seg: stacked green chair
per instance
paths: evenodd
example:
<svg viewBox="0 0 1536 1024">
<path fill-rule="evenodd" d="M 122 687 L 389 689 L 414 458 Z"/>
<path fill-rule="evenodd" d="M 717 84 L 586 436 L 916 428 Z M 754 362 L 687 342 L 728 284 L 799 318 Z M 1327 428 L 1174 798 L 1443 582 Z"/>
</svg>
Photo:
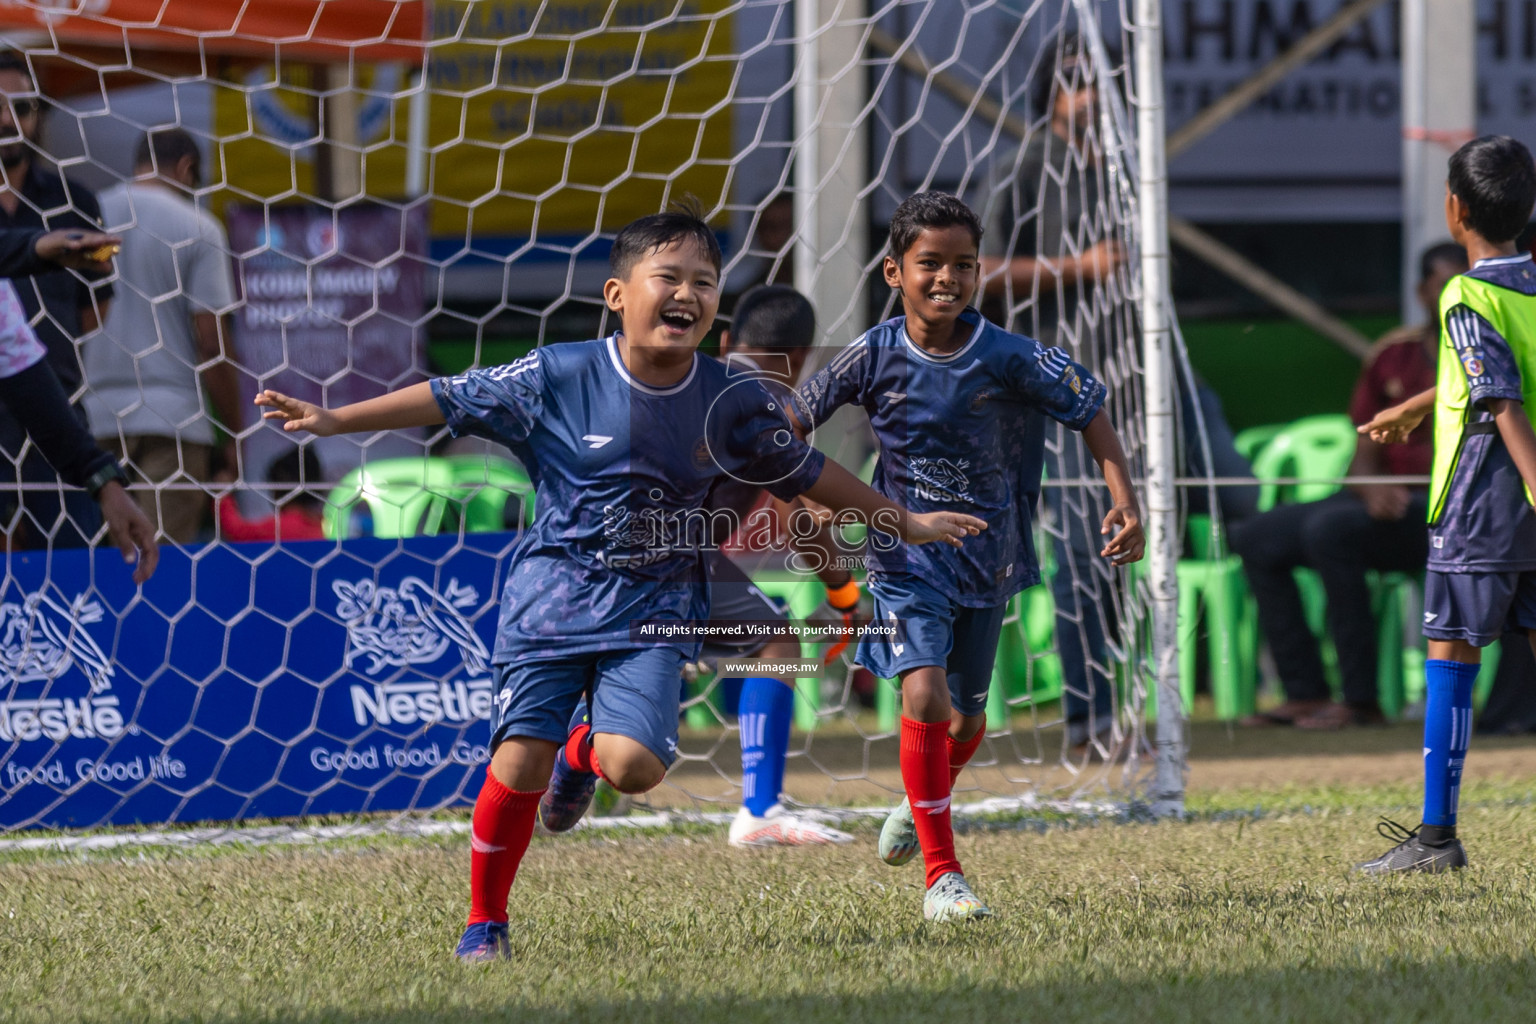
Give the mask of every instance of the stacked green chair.
<svg viewBox="0 0 1536 1024">
<path fill-rule="evenodd" d="M 1252 459 L 1254 475 L 1261 481 L 1258 503 L 1259 512 L 1266 511 L 1281 503 L 1304 503 L 1320 500 L 1337 492 L 1354 456 L 1358 433 L 1349 417 L 1339 413 L 1305 417 L 1279 429 Z M 1257 652 L 1258 634 L 1257 609 L 1245 588 L 1242 592 L 1244 629 L 1238 634 L 1242 647 L 1239 659 L 1244 681 L 1241 714 L 1251 713 L 1257 680 Z M 1324 658 L 1331 674 L 1337 677 L 1337 660 L 1323 624 L 1325 603 L 1320 579 L 1309 570 L 1301 569 L 1296 574 L 1311 625 L 1317 635 L 1324 638 Z M 1281 483 L 1289 477 L 1296 482 Z"/>
<path fill-rule="evenodd" d="M 1254 459 L 1254 472 L 1262 481 L 1258 508 L 1263 512 L 1282 502 L 1318 501 L 1335 493 L 1352 460 L 1358 436 L 1353 423 L 1344 414 L 1307 417 L 1279 430 Z M 1423 653 L 1416 645 L 1405 644 L 1404 611 L 1411 588 L 1418 584 L 1414 577 L 1399 573 L 1384 573 L 1371 575 L 1373 613 L 1378 621 L 1378 695 L 1383 712 L 1392 718 L 1400 714 L 1409 693 L 1421 686 Z M 1319 578 L 1311 570 L 1299 569 L 1296 574 L 1309 624 L 1322 643 L 1325 666 L 1334 685 L 1338 684 L 1337 654 L 1325 627 L 1326 598 Z M 1257 629 L 1243 633 L 1249 665 L 1257 642 Z M 1297 484 L 1281 484 L 1279 478 L 1298 478 Z M 1256 669 L 1247 676 L 1256 680 Z"/>
<path fill-rule="evenodd" d="M 358 535 L 360 521 L 368 535 L 381 538 L 396 538 L 440 532 L 458 491 L 452 468 L 440 460 L 429 458 L 393 458 L 369 462 L 345 475 L 328 496 L 323 516 L 323 530 L 329 539 Z"/>
<path fill-rule="evenodd" d="M 1329 414 L 1305 417 L 1273 431 L 1267 441 L 1251 457 L 1254 475 L 1261 481 L 1257 508 L 1263 513 L 1279 504 L 1303 503 L 1324 499 L 1337 491 L 1354 455 L 1357 434 L 1348 416 Z M 1259 633 L 1256 607 L 1245 586 L 1241 592 L 1243 629 L 1235 637 L 1240 646 L 1238 661 L 1241 670 L 1239 715 L 1252 712 L 1258 679 L 1257 656 Z M 1302 569 L 1295 573 L 1310 627 L 1324 640 L 1324 660 L 1336 682 L 1336 658 L 1323 623 L 1325 604 L 1320 580 L 1310 570 Z M 1289 477 L 1297 482 L 1281 483 Z"/>
<path fill-rule="evenodd" d="M 385 459 L 370 462 L 346 475 L 328 496 L 322 524 L 327 537 L 340 538 L 357 534 L 362 523 L 370 536 L 388 538 L 435 534 L 456 529 L 460 523 L 470 532 L 505 530 L 505 506 L 513 496 L 520 502 L 519 523 L 525 527 L 533 517 L 534 488 L 525 470 L 511 460 L 490 456 L 467 455 L 463 456 Z"/>
<path fill-rule="evenodd" d="M 1261 450 L 1278 434 L 1285 429 L 1286 424 L 1265 424 L 1247 428 L 1237 433 L 1233 438 L 1233 445 L 1236 451 L 1246 459 L 1251 465 Z"/>
<path fill-rule="evenodd" d="M 1224 720 L 1237 719 L 1254 711 L 1254 688 L 1251 681 L 1255 670 L 1255 656 L 1251 645 L 1245 645 L 1243 637 L 1256 633 L 1256 613 L 1247 597 L 1241 559 L 1231 555 L 1218 543 L 1208 559 L 1181 559 L 1176 566 L 1178 593 L 1177 616 L 1180 690 L 1186 713 L 1192 710 L 1196 685 L 1199 627 L 1204 613 L 1211 692 L 1217 718 Z M 1148 694 L 1149 713 L 1155 713 L 1155 694 Z M 1200 530 L 1200 524 L 1191 524 L 1192 535 Z M 1203 527 L 1209 537 L 1209 524 Z"/>
<path fill-rule="evenodd" d="M 1059 655 L 1055 654 L 1055 608 L 1049 587 L 1042 583 L 1019 593 L 1011 599 L 998 645 L 986 710 L 987 721 L 997 729 L 1007 724 L 1014 709 L 1028 705 L 1039 705 L 1059 700 L 1062 696 L 1063 676 Z"/>
<path fill-rule="evenodd" d="M 1281 503 L 1301 503 L 1319 500 L 1335 493 L 1352 460 L 1358 435 L 1351 421 L 1345 415 L 1321 415 L 1302 418 L 1277 432 L 1252 460 L 1254 475 L 1261 481 L 1258 505 L 1260 511 L 1266 511 Z M 1281 483 L 1280 478 L 1299 478 L 1297 483 Z"/>
<path fill-rule="evenodd" d="M 1177 566 L 1180 689 L 1187 711 L 1193 706 L 1200 623 L 1204 622 L 1214 711 L 1220 720 L 1238 719 L 1254 711 L 1257 670 L 1257 609 L 1247 591 L 1241 560 L 1227 552 L 1209 517 L 1192 515 L 1187 528 L 1196 557 L 1180 560 Z M 1355 447 L 1355 430 L 1346 416 L 1315 416 L 1286 425 L 1269 425 L 1246 429 L 1234 438 L 1234 447 L 1252 463 L 1254 475 L 1261 480 L 1259 507 L 1265 511 L 1281 501 L 1312 501 L 1326 496 L 1337 489 L 1336 479 L 1346 472 Z M 1320 594 L 1315 578 L 1301 585 Z M 1302 483 L 1280 484 L 1280 478 L 1304 478 Z M 1321 615 L 1321 604 L 1313 597 L 1308 604 Z M 1149 695 L 1149 713 L 1155 713 L 1155 700 Z"/>
<path fill-rule="evenodd" d="M 535 489 L 525 469 L 511 460 L 491 455 L 453 455 L 440 460 L 450 469 L 456 490 L 461 521 L 466 532 L 493 532 L 507 529 L 506 506 L 509 500 L 516 499 L 518 503 L 517 528 L 522 529 L 531 524 L 534 516 Z"/>
</svg>

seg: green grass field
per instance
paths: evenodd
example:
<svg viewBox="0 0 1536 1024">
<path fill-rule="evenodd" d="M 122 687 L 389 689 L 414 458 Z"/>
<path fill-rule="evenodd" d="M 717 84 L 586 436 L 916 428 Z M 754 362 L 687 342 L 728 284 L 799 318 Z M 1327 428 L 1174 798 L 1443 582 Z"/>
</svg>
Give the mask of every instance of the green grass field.
<svg viewBox="0 0 1536 1024">
<path fill-rule="evenodd" d="M 875 823 L 857 825 L 858 842 L 840 849 L 757 852 L 729 851 L 722 829 L 697 826 L 635 835 L 603 831 L 536 839 L 512 897 L 514 963 L 467 968 L 450 959 L 466 906 L 468 851 L 464 839 L 356 841 L 322 848 L 231 848 L 105 855 L 7 854 L 0 864 L 0 1021 L 791 1021 L 796 1024 L 842 1021 L 1526 1021 L 1536 1016 L 1536 741 L 1475 739 L 1461 817 L 1473 868 L 1453 876 L 1374 880 L 1350 877 L 1348 866 L 1385 848 L 1372 827 L 1378 813 L 1416 823 L 1416 727 L 1405 726 L 1325 737 L 1195 727 L 1188 821 L 1079 824 L 1026 820 L 969 827 L 959 836 L 960 857 L 997 918 L 972 926 L 924 926 L 920 868 L 889 869 L 874 859 Z"/>
</svg>

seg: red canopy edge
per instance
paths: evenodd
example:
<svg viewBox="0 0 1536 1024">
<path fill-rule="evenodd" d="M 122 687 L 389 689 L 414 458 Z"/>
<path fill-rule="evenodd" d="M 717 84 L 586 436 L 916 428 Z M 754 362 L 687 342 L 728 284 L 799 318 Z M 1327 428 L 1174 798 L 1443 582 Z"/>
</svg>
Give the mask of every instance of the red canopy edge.
<svg viewBox="0 0 1536 1024">
<path fill-rule="evenodd" d="M 335 62 L 351 60 L 422 62 L 426 0 L 61 0 L 0 0 L 0 32 L 47 33 L 61 45 L 79 44 L 120 48 L 130 53 L 140 50 L 175 50 L 266 59 L 299 59 Z"/>
</svg>

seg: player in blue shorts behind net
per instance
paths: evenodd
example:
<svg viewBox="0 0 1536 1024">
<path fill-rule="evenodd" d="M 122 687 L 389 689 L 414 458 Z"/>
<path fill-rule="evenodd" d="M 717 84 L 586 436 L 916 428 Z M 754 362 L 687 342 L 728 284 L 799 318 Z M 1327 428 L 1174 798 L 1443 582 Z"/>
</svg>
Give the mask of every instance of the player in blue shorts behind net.
<svg viewBox="0 0 1536 1024">
<path fill-rule="evenodd" d="M 557 755 L 630 794 L 658 785 L 675 756 L 682 666 L 699 647 L 686 626 L 708 619 L 708 594 L 696 523 L 706 518 L 708 494 L 723 477 L 753 482 L 787 501 L 802 493 L 834 510 L 851 509 L 871 524 L 916 545 L 940 539 L 957 545 L 987 525 L 973 516 L 944 512 L 915 514 L 879 495 L 795 437 L 781 405 L 755 380 L 729 380 L 724 366 L 695 352 L 717 314 L 721 255 L 716 237 L 694 208 L 644 217 L 619 231 L 603 296 L 623 328 L 604 340 L 546 346 L 511 364 L 434 380 L 331 411 L 267 390 L 256 399 L 286 430 L 328 435 L 444 424 L 455 434 L 472 432 L 511 447 L 536 483 L 539 515 L 514 548 L 498 619 L 490 763 L 472 817 L 471 910 L 456 955 L 474 962 L 510 957 L 507 901 Z M 569 737 L 568 724 L 582 696 L 591 695 L 591 729 Z"/>
<path fill-rule="evenodd" d="M 926 868 L 925 918 L 955 921 L 991 915 L 969 887 L 955 853 L 949 810 L 953 783 L 984 737 L 986 702 L 1006 603 L 1014 594 L 1041 581 L 1032 535 L 1034 505 L 1041 486 L 1045 415 L 1079 431 L 1105 476 L 1113 503 L 1099 530 L 1110 538 L 1100 552 L 1119 566 L 1140 559 L 1146 542 L 1127 460 L 1103 406 L 1107 389 L 1065 353 L 991 324 L 969 305 L 978 289 L 981 223 L 961 199 L 932 191 L 907 198 L 894 213 L 884 271 L 886 282 L 900 293 L 905 314 L 870 329 L 799 389 L 805 410 L 818 424 L 844 403 L 864 407 L 881 447 L 874 487 L 911 508 L 953 507 L 970 511 L 991 525 L 986 534 L 954 553 L 871 543 L 868 556 L 876 622 L 896 625 L 894 636 L 868 634 L 861 641 L 856 660 L 883 678 L 900 677 L 903 709 L 899 755 L 907 799 L 886 818 L 879 849 L 886 864 L 903 865 L 921 848 Z"/>
<path fill-rule="evenodd" d="M 1484 136 L 1464 145 L 1449 159 L 1446 220 L 1454 240 L 1465 248 L 1471 269 L 1447 283 L 1440 300 L 1441 338 L 1436 387 L 1383 412 L 1359 429 L 1381 443 L 1400 442 L 1433 411 L 1434 448 L 1429 499 L 1430 547 L 1424 594 L 1424 634 L 1428 638 L 1427 699 L 1423 748 L 1425 787 L 1422 824 L 1412 831 L 1385 819 L 1377 829 L 1398 844 L 1357 869 L 1369 874 L 1451 870 L 1466 866 L 1467 859 L 1456 829 L 1460 781 L 1472 730 L 1472 695 L 1483 649 L 1507 630 L 1525 632 L 1536 641 L 1536 522 L 1536 439 L 1527 410 L 1536 398 L 1536 266 L 1515 246 L 1536 205 L 1536 167 L 1526 146 L 1508 136 Z"/>
</svg>

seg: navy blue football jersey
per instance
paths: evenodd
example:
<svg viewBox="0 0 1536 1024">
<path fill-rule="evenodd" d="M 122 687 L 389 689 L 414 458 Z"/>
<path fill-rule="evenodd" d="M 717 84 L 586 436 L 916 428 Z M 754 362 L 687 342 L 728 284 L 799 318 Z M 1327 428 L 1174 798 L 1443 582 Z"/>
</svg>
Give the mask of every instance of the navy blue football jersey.
<svg viewBox="0 0 1536 1024">
<path fill-rule="evenodd" d="M 1527 502 L 1522 478 L 1503 440 L 1496 432 L 1469 432 L 1447 490 L 1444 510 L 1431 529 L 1428 569 L 1440 572 L 1485 572 L 1536 569 L 1536 516 Z M 1463 304 L 1446 311 L 1441 358 L 1456 357 L 1469 384 L 1470 424 L 1488 424 L 1493 418 L 1483 403 L 1496 399 L 1523 401 L 1522 381 L 1517 361 L 1506 339 L 1484 318 Z M 1523 294 L 1536 296 L 1536 277 L 1529 254 L 1481 260 L 1468 271 L 1468 275 Z"/>
<path fill-rule="evenodd" d="M 824 422 L 840 405 L 855 404 L 865 408 L 881 449 L 872 485 L 889 499 L 916 512 L 952 510 L 986 519 L 990 528 L 957 548 L 942 544 L 911 546 L 889 535 L 871 532 L 867 560 L 872 575 L 911 573 L 942 589 L 967 608 L 996 605 L 1040 580 L 1032 533 L 1035 500 L 1039 494 L 1043 457 L 1039 413 L 1082 431 L 1099 411 L 1107 395 L 1104 386 L 1058 348 L 1046 348 L 1028 337 L 1009 333 L 968 308 L 960 318 L 974 328 L 968 341 L 956 352 L 941 356 L 925 352 L 908 337 L 903 316 L 872 327 L 798 390 L 803 414 L 813 424 Z"/>
<path fill-rule="evenodd" d="M 622 364 L 617 335 L 601 340 L 548 346 L 510 364 L 434 380 L 431 388 L 453 434 L 474 433 L 508 446 L 523 462 L 537 488 L 537 518 L 515 548 L 504 591 L 494 661 L 646 646 L 631 633 L 631 623 L 708 619 L 707 578 L 700 551 L 708 545 L 708 494 L 723 477 L 763 487 L 786 501 L 815 484 L 825 458 L 794 436 L 782 404 L 751 377 L 730 378 L 719 362 L 696 354 L 687 377 L 672 387 L 654 388 L 634 379 Z M 692 657 L 697 643 L 681 638 L 671 644 Z"/>
</svg>

